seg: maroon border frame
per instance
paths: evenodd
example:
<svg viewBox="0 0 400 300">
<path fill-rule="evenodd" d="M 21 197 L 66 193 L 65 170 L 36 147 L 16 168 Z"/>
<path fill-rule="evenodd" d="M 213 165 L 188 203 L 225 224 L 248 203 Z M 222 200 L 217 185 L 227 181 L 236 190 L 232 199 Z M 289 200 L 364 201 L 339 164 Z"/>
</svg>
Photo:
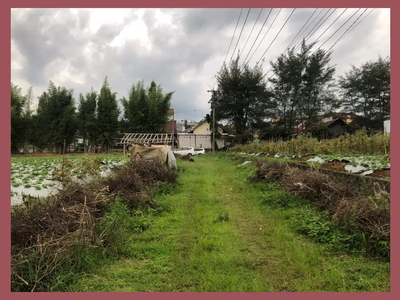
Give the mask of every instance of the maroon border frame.
<svg viewBox="0 0 400 300">
<path fill-rule="evenodd" d="M 346 8 L 391 8 L 391 48 L 393 53 L 399 53 L 399 38 L 393 32 L 400 24 L 400 20 L 394 17 L 398 12 L 399 2 L 392 0 L 337 0 L 331 3 L 314 0 L 272 0 L 268 1 L 250 0 L 243 2 L 228 0 L 207 0 L 199 2 L 180 0 L 138 0 L 134 1 L 124 0 L 107 1 L 103 0 L 72 0 L 68 1 L 38 0 L 34 1 L 24 0 L 3 0 L 0 5 L 2 9 L 0 18 L 2 38 L 6 43 L 6 47 L 2 47 L 0 59 L 2 67 L 1 72 L 1 87 L 3 101 L 0 101 L 0 109 L 3 147 L 0 147 L 1 173 L 0 189 L 3 200 L 1 204 L 1 225 L 0 229 L 4 247 L 0 247 L 2 268 L 1 275 L 1 294 L 8 299 L 21 299 L 27 297 L 34 299 L 51 299 L 55 297 L 59 299 L 67 299 L 71 297 L 78 299 L 88 298 L 99 299 L 106 299 L 110 297 L 109 293 L 11 293 L 10 288 L 10 197 L 10 167 L 11 163 L 10 142 L 10 105 L 9 101 L 11 74 L 11 8 L 33 7 L 38 8 L 113 8 L 117 7 L 126 8 L 169 8 L 204 7 L 213 8 L 234 7 L 238 8 L 247 7 L 273 7 L 292 8 L 296 7 L 327 8 L 335 7 Z M 240 299 L 244 297 L 254 299 L 260 299 L 267 297 L 274 299 L 287 299 L 293 297 L 305 299 L 317 298 L 332 299 L 339 297 L 348 299 L 352 298 L 369 299 L 391 299 L 399 298 L 399 288 L 396 284 L 396 280 L 399 275 L 399 261 L 396 257 L 399 247 L 398 233 L 397 229 L 400 222 L 395 216 L 395 212 L 399 212 L 399 204 L 396 197 L 400 195 L 397 185 L 391 184 L 391 199 L 391 227 L 395 229 L 391 233 L 391 291 L 384 293 L 326 293 L 290 293 L 284 292 L 260 293 L 113 293 L 113 297 L 127 299 L 133 297 L 145 299 L 157 299 L 161 297 L 167 299 L 185 298 L 189 297 L 193 299 L 208 298 L 232 298 Z M 395 129 L 391 134 L 391 162 L 392 166 L 398 165 L 399 158 L 394 154 L 399 153 L 399 135 L 396 131 L 399 122 L 393 117 L 391 127 Z M 398 66 L 397 55 L 391 57 L 391 99 L 399 98 L 399 90 L 394 83 L 398 82 Z M 391 108 L 392 112 L 399 110 L 400 103 L 396 101 L 391 101 Z M 391 169 L 391 179 L 399 178 L 399 172 L 395 167 Z"/>
</svg>

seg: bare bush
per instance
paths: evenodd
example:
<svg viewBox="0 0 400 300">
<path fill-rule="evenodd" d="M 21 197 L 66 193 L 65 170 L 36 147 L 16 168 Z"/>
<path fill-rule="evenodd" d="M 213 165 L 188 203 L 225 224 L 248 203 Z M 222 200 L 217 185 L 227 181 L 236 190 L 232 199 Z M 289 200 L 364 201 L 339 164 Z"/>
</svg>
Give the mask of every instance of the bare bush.
<svg viewBox="0 0 400 300">
<path fill-rule="evenodd" d="M 321 172 L 317 169 L 301 170 L 286 163 L 270 162 L 259 165 L 259 169 L 256 175 L 259 179 L 278 182 L 281 187 L 286 191 L 292 194 L 297 195 L 309 200 L 319 208 L 328 212 L 331 216 L 333 221 L 339 224 L 367 233 L 368 238 L 379 241 L 389 242 L 390 234 L 390 194 L 376 186 L 375 193 L 370 195 L 361 192 L 344 181 L 328 175 Z"/>
<path fill-rule="evenodd" d="M 13 207 L 11 219 L 12 288 L 16 289 L 19 284 L 32 291 L 37 290 L 43 281 L 48 277 L 65 261 L 69 258 L 76 246 L 81 245 L 95 247 L 99 246 L 98 240 L 99 236 L 95 229 L 96 220 L 104 216 L 107 204 L 118 196 L 131 207 L 144 202 L 150 205 L 154 205 L 148 190 L 161 182 L 176 182 L 176 173 L 164 164 L 153 162 L 131 160 L 127 165 L 121 168 L 112 176 L 103 181 L 99 181 L 84 185 L 72 183 L 68 185 L 56 195 L 50 197 L 45 200 L 32 198 L 26 205 Z"/>
</svg>

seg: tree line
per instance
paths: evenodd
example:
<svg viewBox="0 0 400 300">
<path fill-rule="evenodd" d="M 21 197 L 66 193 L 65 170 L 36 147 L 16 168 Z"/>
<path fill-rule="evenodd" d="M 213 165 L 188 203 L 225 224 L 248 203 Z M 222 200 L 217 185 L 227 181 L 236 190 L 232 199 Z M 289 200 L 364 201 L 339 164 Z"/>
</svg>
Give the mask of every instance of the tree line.
<svg viewBox="0 0 400 300">
<path fill-rule="evenodd" d="M 322 49 L 312 50 L 316 43 L 306 44 L 304 40 L 298 52 L 293 48 L 289 49 L 275 60 L 270 62 L 273 76 L 267 78 L 261 66 L 257 65 L 251 67 L 247 64 L 239 65 L 240 55 L 228 65 L 224 63 L 221 69 L 216 75 L 218 87 L 213 94 L 212 101 L 216 107 L 216 121 L 226 120 L 234 130 L 238 142 L 244 143 L 249 140 L 254 132 L 258 131 L 262 139 L 278 138 L 286 140 L 291 139 L 294 135 L 293 129 L 299 126 L 303 129 L 311 129 L 315 133 L 326 130 L 321 121 L 321 116 L 338 110 L 356 113 L 358 117 L 349 126 L 351 130 L 364 129 L 368 131 L 383 130 L 383 121 L 390 112 L 390 60 L 379 57 L 376 61 L 367 62 L 358 67 L 354 66 L 337 80 L 334 79 L 336 69 L 330 62 L 332 53 Z"/>
<path fill-rule="evenodd" d="M 73 91 L 63 87 L 58 87 L 50 80 L 48 89 L 38 97 L 38 105 L 36 111 L 32 111 L 33 93 L 32 86 L 24 96 L 19 86 L 11 82 L 11 152 L 18 152 L 19 148 L 27 144 L 33 145 L 39 148 L 55 147 L 57 153 L 64 154 L 67 146 L 73 143 L 77 137 L 82 137 L 85 153 L 88 145 L 101 145 L 104 151 L 109 151 L 120 132 L 147 132 L 152 133 L 163 132 L 168 119 L 168 112 L 170 108 L 172 96 L 174 92 L 164 93 L 162 88 L 153 81 L 147 89 L 143 80 L 131 86 L 128 98 L 123 97 L 120 101 L 123 108 L 123 114 L 118 104 L 117 95 L 110 87 L 106 76 L 99 93 L 93 89 L 84 95 L 80 94 L 77 102 L 73 96 Z"/>
</svg>

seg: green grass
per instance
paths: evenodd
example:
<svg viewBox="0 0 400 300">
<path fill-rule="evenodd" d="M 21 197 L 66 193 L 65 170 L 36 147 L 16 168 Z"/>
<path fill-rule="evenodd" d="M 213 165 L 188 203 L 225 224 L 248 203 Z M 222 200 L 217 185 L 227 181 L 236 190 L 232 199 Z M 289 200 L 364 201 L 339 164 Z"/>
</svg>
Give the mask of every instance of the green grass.
<svg viewBox="0 0 400 300">
<path fill-rule="evenodd" d="M 180 174 L 178 187 L 172 192 L 158 193 L 155 197 L 162 211 L 141 215 L 138 223 L 131 224 L 126 218 L 136 219 L 126 214 L 119 215 L 114 213 L 114 218 L 121 220 L 121 227 L 115 233 L 122 232 L 124 244 L 111 243 L 108 250 L 109 257 L 96 260 L 84 275 L 74 276 L 76 281 L 67 287 L 60 285 L 52 290 L 83 291 L 220 291 L 228 292 L 255 291 L 390 291 L 390 267 L 389 263 L 362 256 L 339 251 L 326 243 L 319 243 L 299 233 L 295 219 L 296 213 L 305 209 L 300 202 L 294 205 L 282 200 L 286 196 L 274 188 L 248 182 L 247 178 L 255 171 L 252 165 L 238 167 L 227 158 L 206 155 L 195 159 L 195 163 L 179 161 Z M 108 216 L 112 219 L 114 209 Z"/>
</svg>

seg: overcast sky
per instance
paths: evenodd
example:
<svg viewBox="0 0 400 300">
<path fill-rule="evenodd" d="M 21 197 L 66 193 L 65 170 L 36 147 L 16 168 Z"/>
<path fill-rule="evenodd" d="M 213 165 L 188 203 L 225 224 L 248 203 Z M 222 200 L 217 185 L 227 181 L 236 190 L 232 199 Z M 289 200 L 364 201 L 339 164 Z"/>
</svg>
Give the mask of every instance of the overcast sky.
<svg viewBox="0 0 400 300">
<path fill-rule="evenodd" d="M 328 50 L 366 9 L 349 9 L 342 14 L 345 9 L 296 9 L 288 20 L 293 9 L 265 8 L 250 9 L 244 8 L 241 14 L 241 9 L 12 9 L 11 20 L 11 80 L 22 88 L 24 93 L 32 85 L 35 99 L 47 88 L 50 79 L 58 86 L 74 89 L 74 97 L 78 100 L 79 94 L 89 92 L 91 87 L 99 91 L 106 75 L 113 91 L 118 93 L 117 98 L 127 97 L 130 86 L 143 78 L 147 86 L 153 80 L 162 86 L 165 92 L 175 91 L 171 107 L 175 109 L 177 121 L 185 119 L 200 121 L 209 110 L 210 88 L 215 87 L 215 77 L 225 58 L 229 61 L 237 43 L 234 57 L 239 49 L 243 60 L 248 53 L 249 64 L 253 66 L 265 54 L 264 71 L 268 72 L 270 68 L 269 60 L 273 60 L 284 51 L 296 35 L 302 30 L 291 47 L 299 44 L 302 38 L 309 36 L 308 42 L 312 42 L 324 32 L 316 46 Z M 365 62 L 390 55 L 390 9 L 368 9 L 357 21 L 352 29 L 334 46 L 331 64 L 336 66 L 336 75 L 343 75 L 353 64 L 357 66 Z M 227 53 L 240 13 L 241 15 L 230 49 Z M 249 52 L 256 39 L 253 49 Z"/>
</svg>

